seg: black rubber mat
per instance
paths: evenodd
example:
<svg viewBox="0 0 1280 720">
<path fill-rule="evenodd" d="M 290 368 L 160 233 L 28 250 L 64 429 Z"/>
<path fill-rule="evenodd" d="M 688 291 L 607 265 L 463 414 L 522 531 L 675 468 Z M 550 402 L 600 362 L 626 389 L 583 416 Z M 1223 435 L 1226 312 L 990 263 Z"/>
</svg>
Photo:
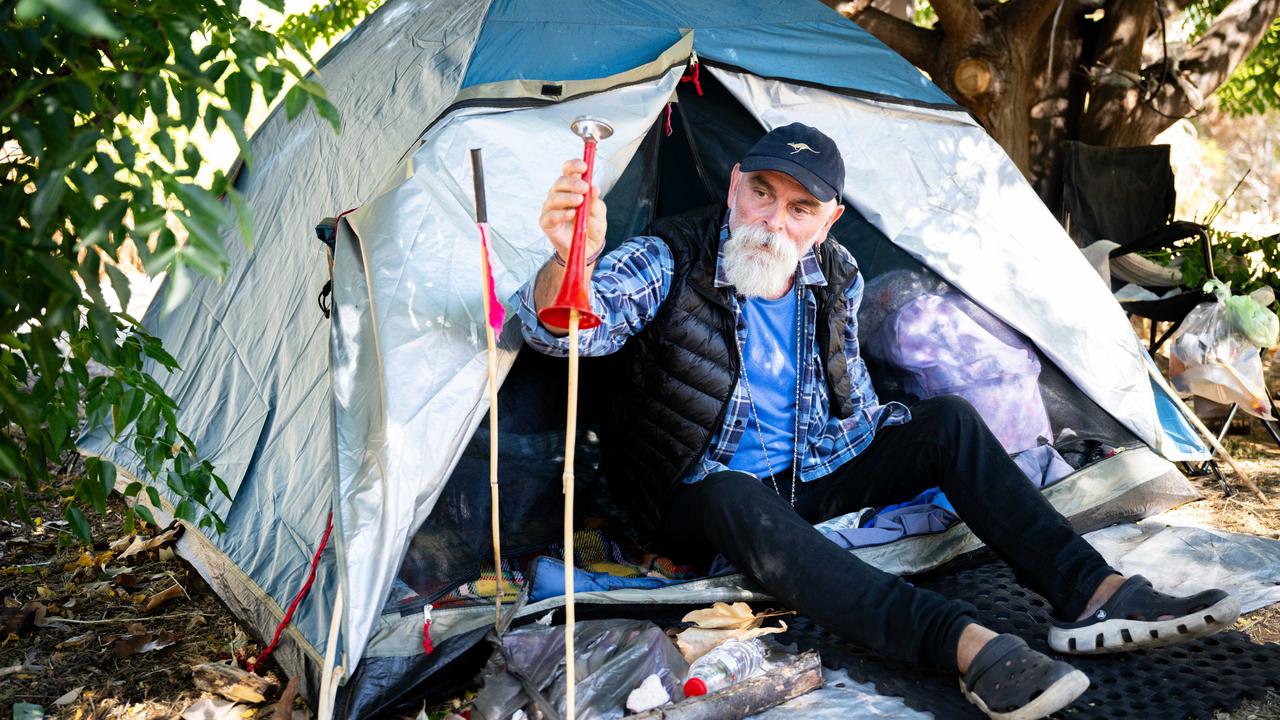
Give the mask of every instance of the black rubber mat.
<svg viewBox="0 0 1280 720">
<path fill-rule="evenodd" d="M 1172 647 L 1101 656 L 1062 656 L 1087 674 L 1092 684 L 1087 692 L 1056 718 L 1212 718 L 1215 709 L 1228 710 L 1238 707 L 1244 700 L 1264 698 L 1268 687 L 1280 687 L 1280 643 L 1256 644 L 1241 632 L 1230 630 Z M 858 682 L 873 682 L 882 694 L 902 697 L 910 707 L 933 713 L 936 718 L 980 718 L 985 717 L 961 695 L 955 675 L 925 671 L 886 659 L 836 638 L 803 617 L 797 617 L 786 635 L 803 649 L 817 649 L 828 667 L 843 668 Z M 1016 633 L 1041 652 L 1051 653 L 1046 641 L 1050 610 L 1046 600 L 1016 584 L 1010 569 L 998 561 L 913 579 L 914 583 L 951 597 L 969 600 L 978 608 L 978 620 L 995 631 Z"/>
</svg>

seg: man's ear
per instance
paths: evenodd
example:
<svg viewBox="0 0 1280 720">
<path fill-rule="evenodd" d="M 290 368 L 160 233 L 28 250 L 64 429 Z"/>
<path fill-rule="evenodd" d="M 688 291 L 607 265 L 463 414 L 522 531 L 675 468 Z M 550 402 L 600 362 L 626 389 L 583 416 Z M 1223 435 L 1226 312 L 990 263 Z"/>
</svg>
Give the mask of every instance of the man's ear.
<svg viewBox="0 0 1280 720">
<path fill-rule="evenodd" d="M 844 204 L 837 204 L 831 215 L 825 224 L 820 234 L 816 244 L 820 245 L 828 236 L 831 229 L 844 212 L 845 208 Z"/>
<path fill-rule="evenodd" d="M 733 210 L 734 200 L 736 193 L 736 187 L 742 175 L 740 168 L 740 163 L 736 163 L 732 169 L 731 174 L 730 183 L 726 200 L 726 204 L 730 210 Z"/>
</svg>

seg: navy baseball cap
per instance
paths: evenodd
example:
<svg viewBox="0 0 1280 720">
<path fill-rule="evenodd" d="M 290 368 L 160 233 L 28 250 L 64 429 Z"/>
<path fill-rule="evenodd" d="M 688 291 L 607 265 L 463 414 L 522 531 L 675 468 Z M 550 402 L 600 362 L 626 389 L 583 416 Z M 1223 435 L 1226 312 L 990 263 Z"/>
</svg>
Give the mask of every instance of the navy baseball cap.
<svg viewBox="0 0 1280 720">
<path fill-rule="evenodd" d="M 793 123 L 770 130 L 748 152 L 739 165 L 743 172 L 772 170 L 784 173 L 796 180 L 810 193 L 820 201 L 825 202 L 838 197 L 844 185 L 845 171 L 843 160 L 834 140 L 815 128 L 799 123 Z"/>
</svg>

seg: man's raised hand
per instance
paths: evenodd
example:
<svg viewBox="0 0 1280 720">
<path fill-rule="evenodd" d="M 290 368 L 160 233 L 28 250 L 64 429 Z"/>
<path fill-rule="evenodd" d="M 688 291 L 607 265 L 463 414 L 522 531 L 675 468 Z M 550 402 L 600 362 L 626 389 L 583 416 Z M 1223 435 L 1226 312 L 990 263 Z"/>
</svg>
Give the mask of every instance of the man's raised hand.
<svg viewBox="0 0 1280 720">
<path fill-rule="evenodd" d="M 564 163 L 562 176 L 558 178 L 549 190 L 539 221 L 540 227 L 550 240 L 562 260 L 567 260 L 572 240 L 575 211 L 582 203 L 588 187 L 582 176 L 586 169 L 586 163 L 580 159 L 571 159 Z M 598 197 L 598 188 L 591 188 L 592 200 L 590 217 L 588 221 L 586 255 L 591 258 L 603 245 L 607 227 L 605 202 Z"/>
</svg>

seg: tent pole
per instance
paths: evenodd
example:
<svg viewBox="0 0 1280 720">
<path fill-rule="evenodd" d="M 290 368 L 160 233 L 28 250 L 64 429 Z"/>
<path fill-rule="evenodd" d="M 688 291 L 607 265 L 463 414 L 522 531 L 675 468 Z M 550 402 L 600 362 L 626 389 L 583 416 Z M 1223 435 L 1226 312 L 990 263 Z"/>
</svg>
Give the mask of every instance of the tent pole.
<svg viewBox="0 0 1280 720">
<path fill-rule="evenodd" d="M 1265 505 L 1271 505 L 1268 499 L 1249 474 L 1244 471 L 1237 463 L 1233 457 L 1219 441 L 1213 432 L 1207 428 L 1204 424 L 1169 385 L 1165 379 L 1151 364 L 1147 364 L 1148 373 L 1155 382 L 1162 388 L 1181 410 L 1188 419 L 1204 437 L 1213 449 L 1220 453 L 1234 472 L 1254 495 Z"/>
<path fill-rule="evenodd" d="M 501 558 L 499 493 L 498 476 L 498 411 L 497 358 L 495 336 L 492 326 L 486 323 L 489 394 L 490 461 L 491 517 L 491 528 L 496 580 L 495 609 L 495 630 L 500 632 L 501 610 L 505 589 L 504 576 Z M 485 306 L 489 304 L 487 292 L 485 298 Z M 486 306 L 486 317 L 489 310 Z"/>
<path fill-rule="evenodd" d="M 566 421 L 566 443 L 564 457 L 563 485 L 564 499 L 564 533 L 565 605 L 566 719 L 573 720 L 576 716 L 576 684 L 574 636 L 575 630 L 573 517 L 574 501 L 574 470 L 576 435 L 578 385 L 578 372 L 579 310 L 571 309 L 569 314 L 568 397 Z"/>
<path fill-rule="evenodd" d="M 489 397 L 491 520 L 491 538 L 493 547 L 496 582 L 495 591 L 495 631 L 501 633 L 501 610 L 505 587 L 501 557 L 498 470 L 498 450 L 499 446 L 497 360 L 495 333 L 502 327 L 504 312 L 496 297 L 487 239 L 487 208 L 481 148 L 471 148 L 470 153 L 472 165 L 477 225 L 481 236 L 482 266 L 485 289 L 483 296 L 487 349 L 487 361 Z"/>
<path fill-rule="evenodd" d="M 337 682 L 341 669 L 337 667 L 337 657 L 338 641 L 344 609 L 344 590 L 342 580 L 339 579 L 337 591 L 327 638 L 325 655 L 321 673 L 321 684 L 318 702 L 318 720 L 332 720 L 336 698 Z"/>
</svg>

